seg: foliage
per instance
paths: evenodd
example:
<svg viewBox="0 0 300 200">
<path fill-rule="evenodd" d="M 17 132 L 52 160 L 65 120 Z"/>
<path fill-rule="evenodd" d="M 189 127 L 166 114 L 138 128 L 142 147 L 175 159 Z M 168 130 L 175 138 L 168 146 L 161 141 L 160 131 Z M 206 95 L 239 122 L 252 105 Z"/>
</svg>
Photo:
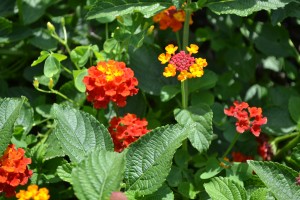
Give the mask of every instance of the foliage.
<svg viewBox="0 0 300 200">
<path fill-rule="evenodd" d="M 16 193 L 31 187 L 46 188 L 52 199 L 112 199 L 126 196 L 128 200 L 141 199 L 246 199 L 300 199 L 300 83 L 299 79 L 300 61 L 300 3 L 296 0 L 193 0 L 84 0 L 57 1 L 43 0 L 2 0 L 0 6 L 0 147 L 1 157 L 10 144 L 23 149 L 31 160 L 29 167 L 33 174 L 27 184 L 16 188 Z M 129 126 L 114 119 L 129 113 L 134 114 Z M 125 149 L 115 153 L 117 139 L 123 143 Z M 115 124 L 115 137 L 109 130 L 109 124 Z M 0 180 L 8 181 L 0 169 Z M 137 127 L 143 127 L 144 133 L 137 133 Z M 110 63 L 122 63 L 122 67 L 115 67 Z M 105 106 L 98 106 L 94 103 L 105 101 Z M 172 77 L 178 70 L 181 78 Z M 183 12 L 168 13 L 175 8 Z M 1 191 L 0 199 L 6 198 Z M 159 17 L 160 12 L 164 12 L 163 18 Z M 179 27 L 180 31 L 168 27 Z M 88 91 L 94 91 L 91 98 Z M 131 94 L 128 88 L 134 88 Z M 190 61 L 184 63 L 186 57 Z M 233 116 L 236 120 L 226 116 Z"/>
</svg>

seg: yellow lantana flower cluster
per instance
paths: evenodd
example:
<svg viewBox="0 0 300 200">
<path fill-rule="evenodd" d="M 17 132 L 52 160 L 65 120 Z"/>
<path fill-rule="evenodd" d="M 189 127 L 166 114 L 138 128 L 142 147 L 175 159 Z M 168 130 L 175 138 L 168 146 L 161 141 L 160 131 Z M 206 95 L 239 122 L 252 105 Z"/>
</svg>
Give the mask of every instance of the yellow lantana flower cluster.
<svg viewBox="0 0 300 200">
<path fill-rule="evenodd" d="M 50 198 L 49 192 L 47 188 L 41 188 L 39 189 L 37 185 L 29 185 L 26 191 L 24 190 L 20 190 L 19 193 L 16 194 L 16 198 L 19 200 L 49 200 Z"/>
<path fill-rule="evenodd" d="M 206 59 L 200 58 L 195 58 L 191 55 L 198 53 L 199 48 L 196 44 L 192 44 L 188 47 L 186 47 L 187 53 L 185 51 L 181 51 L 178 53 L 174 53 L 177 51 L 178 47 L 173 45 L 174 44 L 169 44 L 169 45 L 165 47 L 166 53 L 163 53 L 158 56 L 158 60 L 163 64 L 164 64 L 168 63 L 167 67 L 165 67 L 163 74 L 166 77 L 173 77 L 176 75 L 176 71 L 180 72 L 177 78 L 179 81 L 183 81 L 187 79 L 188 78 L 192 78 L 199 77 L 203 76 L 204 72 L 203 68 L 207 66 L 207 64 Z"/>
</svg>

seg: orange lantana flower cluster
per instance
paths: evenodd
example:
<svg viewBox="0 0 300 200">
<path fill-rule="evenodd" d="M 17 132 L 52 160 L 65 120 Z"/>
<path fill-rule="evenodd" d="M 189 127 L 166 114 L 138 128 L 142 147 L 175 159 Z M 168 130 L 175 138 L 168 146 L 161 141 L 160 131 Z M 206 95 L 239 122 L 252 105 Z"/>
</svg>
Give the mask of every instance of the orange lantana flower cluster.
<svg viewBox="0 0 300 200">
<path fill-rule="evenodd" d="M 134 76 L 134 72 L 129 68 L 127 68 L 124 62 L 119 62 L 112 60 L 105 62 L 98 62 L 97 66 L 93 66 L 88 69 L 88 75 L 84 77 L 83 81 L 86 86 L 86 91 L 88 95 L 87 100 L 93 103 L 94 107 L 97 109 L 102 108 L 106 108 L 110 101 L 114 102 L 120 107 L 124 107 L 126 104 L 126 99 L 128 96 L 132 96 L 138 93 L 138 89 L 135 87 L 138 85 L 138 81 Z"/>
<path fill-rule="evenodd" d="M 198 51 L 199 47 L 197 45 L 193 44 L 186 48 L 189 53 L 184 52 L 186 51 L 181 51 L 178 53 L 174 53 L 177 51 L 178 47 L 173 45 L 174 44 L 169 44 L 169 45 L 165 47 L 166 53 L 163 53 L 159 55 L 158 60 L 161 61 L 161 64 L 165 64 L 168 63 L 167 67 L 165 67 L 163 74 L 166 77 L 173 77 L 176 75 L 176 71 L 180 72 L 177 78 L 178 80 L 183 81 L 189 78 L 202 77 L 204 73 L 204 72 L 203 68 L 207 66 L 207 64 L 206 59 L 199 58 L 195 58 L 190 55 L 198 53 Z"/>
<path fill-rule="evenodd" d="M 157 14 L 153 17 L 153 21 L 160 24 L 159 25 L 161 30 L 165 30 L 169 27 L 172 28 L 172 31 L 175 32 L 179 31 L 182 27 L 184 25 L 182 25 L 185 20 L 185 12 L 182 10 L 177 10 L 175 6 L 172 6 L 167 9 Z M 189 24 L 191 24 L 193 23 L 192 18 L 190 18 Z"/>
<path fill-rule="evenodd" d="M 233 103 L 234 105 L 227 109 L 224 109 L 224 113 L 228 116 L 231 116 L 237 119 L 236 125 L 236 129 L 238 133 L 242 133 L 248 130 L 250 130 L 257 138 L 260 134 L 261 130 L 261 125 L 263 125 L 267 123 L 267 118 L 262 116 L 262 110 L 261 108 L 253 107 L 249 107 L 248 103 L 244 102 L 238 103 L 240 102 L 236 101 Z"/>
<path fill-rule="evenodd" d="M 131 114 L 129 113 L 123 117 L 116 117 L 112 118 L 110 122 L 110 126 L 108 129 L 112 137 L 115 146 L 115 150 L 116 152 L 120 152 L 124 150 L 124 148 L 128 147 L 131 143 L 135 142 L 138 138 L 150 131 L 147 128 L 148 122 L 144 119 L 137 118 L 136 114 Z"/>
<path fill-rule="evenodd" d="M 41 188 L 39 189 L 37 185 L 29 185 L 26 191 L 24 190 L 20 190 L 19 193 L 16 194 L 16 198 L 18 198 L 18 200 L 49 200 L 50 198 L 49 192 L 47 188 Z"/>
<path fill-rule="evenodd" d="M 14 144 L 10 144 L 7 148 L 3 155 L 0 159 L 0 193 L 4 192 L 6 197 L 11 197 L 15 195 L 15 190 L 17 186 L 21 185 L 25 185 L 28 181 L 32 174 L 32 171 L 28 169 L 27 165 L 31 163 L 31 159 L 24 156 L 25 152 L 24 150 L 20 148 L 16 149 L 15 148 Z"/>
</svg>

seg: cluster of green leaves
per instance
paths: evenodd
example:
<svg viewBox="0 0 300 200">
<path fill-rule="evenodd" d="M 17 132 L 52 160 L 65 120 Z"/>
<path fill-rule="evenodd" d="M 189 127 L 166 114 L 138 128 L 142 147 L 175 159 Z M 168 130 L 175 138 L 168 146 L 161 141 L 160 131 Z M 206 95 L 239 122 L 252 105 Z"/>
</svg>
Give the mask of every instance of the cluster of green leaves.
<svg viewBox="0 0 300 200">
<path fill-rule="evenodd" d="M 30 167 L 35 172 L 29 182 L 48 187 L 52 199 L 108 199 L 112 191 L 123 191 L 129 199 L 285 199 L 300 199 L 300 188 L 295 182 L 300 166 L 300 111 L 299 76 L 300 56 L 298 50 L 300 39 L 296 32 L 300 30 L 300 2 L 291 0 L 234 0 L 230 1 L 200 0 L 192 2 L 188 7 L 193 13 L 190 43 L 200 43 L 200 55 L 208 60 L 209 65 L 202 78 L 189 80 L 190 107 L 180 110 L 180 85 L 177 80 L 162 77 L 163 68 L 157 59 L 166 44 L 175 43 L 176 35 L 169 31 L 152 30 L 152 16 L 172 5 L 180 8 L 184 0 L 109 0 L 63 1 L 25 0 L 21 1 L 2 0 L 0 7 L 0 72 L 0 139 L 0 152 L 4 151 L 10 142 L 27 150 L 27 154 L 32 160 Z M 118 114 L 133 113 L 148 120 L 150 131 L 122 153 L 113 152 L 114 146 L 106 125 L 115 113 L 112 106 L 105 110 L 95 110 L 85 99 L 85 86 L 82 81 L 88 67 L 108 58 L 126 62 L 128 67 L 132 68 L 139 82 L 139 94 L 128 99 L 127 106 L 118 110 Z M 268 119 L 268 124 L 263 127 L 263 134 L 268 135 L 273 151 L 273 161 L 249 161 L 245 163 L 228 163 L 229 168 L 220 167 L 220 157 L 234 137 L 235 129 L 233 121 L 226 119 L 223 113 L 224 106 L 230 104 L 234 100 L 241 100 L 263 108 L 263 113 Z M 240 137 L 234 150 L 253 156 L 257 160 L 262 160 L 255 151 L 257 146 L 254 136 L 244 132 Z M 47 22 L 53 23 L 47 28 Z"/>
</svg>

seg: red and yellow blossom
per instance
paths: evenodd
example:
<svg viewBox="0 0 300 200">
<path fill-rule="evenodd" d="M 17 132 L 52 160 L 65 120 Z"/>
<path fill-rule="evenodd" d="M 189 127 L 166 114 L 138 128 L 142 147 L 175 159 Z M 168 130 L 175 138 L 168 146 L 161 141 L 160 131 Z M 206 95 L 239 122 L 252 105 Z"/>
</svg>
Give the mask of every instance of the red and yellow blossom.
<svg viewBox="0 0 300 200">
<path fill-rule="evenodd" d="M 236 118 L 237 120 L 236 125 L 236 129 L 238 133 L 242 133 L 248 130 L 250 130 L 257 138 L 260 134 L 261 130 L 261 125 L 263 125 L 267 123 L 267 118 L 262 116 L 262 110 L 261 108 L 253 107 L 249 107 L 248 103 L 244 102 L 239 103 L 238 101 L 235 101 L 233 106 L 227 109 L 224 109 L 224 113 L 228 116 L 231 116 Z"/>
<path fill-rule="evenodd" d="M 158 56 L 158 60 L 163 64 L 164 64 L 168 63 L 167 67 L 165 67 L 163 74 L 166 77 L 173 77 L 176 75 L 176 71 L 179 71 L 179 75 L 177 77 L 178 80 L 183 81 L 189 78 L 203 77 L 204 72 L 203 68 L 207 66 L 207 64 L 206 59 L 200 58 L 195 58 L 191 55 L 199 52 L 198 51 L 199 47 L 197 45 L 193 44 L 186 48 L 189 53 L 184 52 L 186 51 L 181 51 L 178 53 L 174 53 L 177 51 L 178 47 L 173 45 L 174 44 L 169 44 L 169 45 L 165 47 L 166 53 L 163 53 Z"/>
<path fill-rule="evenodd" d="M 88 75 L 84 77 L 83 81 L 86 86 L 87 100 L 93 103 L 94 107 L 97 109 L 102 108 L 106 108 L 110 101 L 115 102 L 117 106 L 122 107 L 126 106 L 126 99 L 128 96 L 132 96 L 138 93 L 138 88 L 135 87 L 139 84 L 137 80 L 134 76 L 134 72 L 129 68 L 127 68 L 124 62 L 119 62 L 112 60 L 105 62 L 98 62 L 97 66 L 93 66 L 88 69 Z"/>
<path fill-rule="evenodd" d="M 27 188 L 27 190 L 20 190 L 19 193 L 16 194 L 16 198 L 19 200 L 46 200 L 50 199 L 50 197 L 49 192 L 47 188 L 41 188 L 39 189 L 37 185 L 29 185 Z"/>
<path fill-rule="evenodd" d="M 165 30 L 170 27 L 171 28 L 173 32 L 175 32 L 179 31 L 182 27 L 185 20 L 185 11 L 183 10 L 177 10 L 175 6 L 172 6 L 167 9 L 157 14 L 153 17 L 153 21 L 160 24 L 159 25 L 159 26 L 161 30 Z M 192 18 L 190 18 L 189 24 L 191 24 L 193 23 Z"/>
<path fill-rule="evenodd" d="M 147 128 L 148 122 L 144 119 L 136 118 L 138 117 L 134 114 L 129 114 L 129 113 L 123 117 L 115 117 L 111 119 L 109 128 L 108 129 L 112 137 L 115 146 L 115 150 L 116 152 L 120 152 L 124 150 L 124 148 L 128 147 L 131 143 L 135 142 L 138 138 L 150 131 Z"/>
<path fill-rule="evenodd" d="M 15 195 L 15 190 L 17 186 L 21 185 L 25 185 L 28 181 L 32 174 L 32 171 L 28 169 L 28 164 L 31 164 L 31 159 L 24 156 L 25 152 L 22 148 L 20 148 L 16 149 L 14 145 L 15 144 L 10 144 L 7 148 L 3 155 L 0 159 L 0 193 L 5 193 L 6 198 L 7 197 L 11 197 Z"/>
</svg>

